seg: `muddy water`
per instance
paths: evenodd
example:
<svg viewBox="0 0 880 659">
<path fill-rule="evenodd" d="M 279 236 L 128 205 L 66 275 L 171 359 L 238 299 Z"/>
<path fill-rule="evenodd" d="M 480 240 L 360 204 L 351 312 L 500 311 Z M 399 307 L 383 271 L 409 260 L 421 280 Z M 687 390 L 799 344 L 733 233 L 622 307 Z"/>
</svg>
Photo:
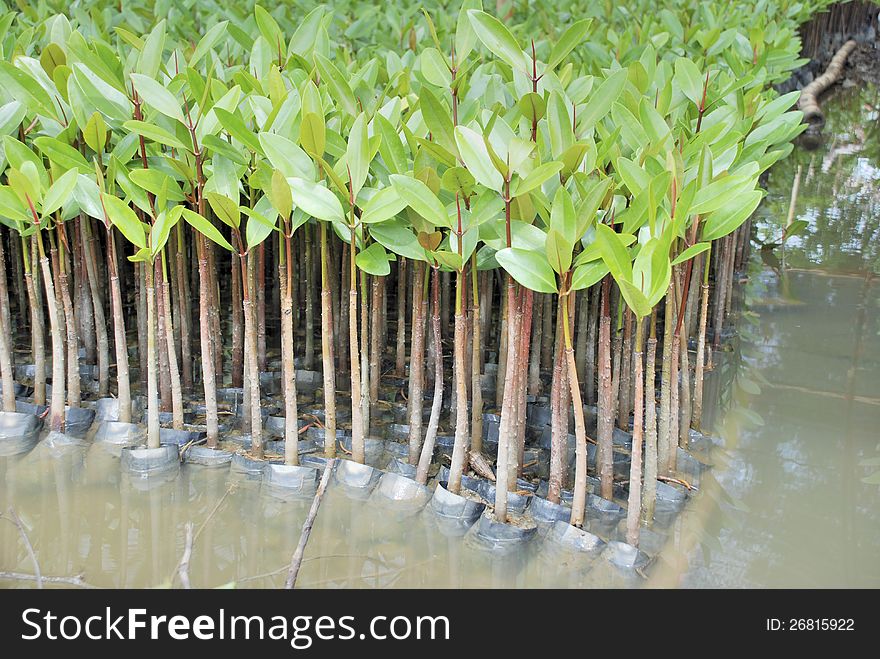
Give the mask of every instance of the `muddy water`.
<svg viewBox="0 0 880 659">
<path fill-rule="evenodd" d="M 703 497 L 685 519 L 656 582 L 694 587 L 880 587 L 880 459 L 880 280 L 871 278 L 880 272 L 880 159 L 878 91 L 872 85 L 844 88 L 823 104 L 828 120 L 821 145 L 814 151 L 799 149 L 770 173 L 768 198 L 761 208 L 756 235 L 765 243 L 777 241 L 787 214 L 791 190 L 798 166 L 803 170 L 796 217 L 810 222 L 805 233 L 792 239 L 783 252 L 754 256 L 744 290 L 744 311 L 737 323 L 738 339 L 727 366 L 735 375 L 727 412 L 718 420 L 716 432 L 724 438 L 726 447 L 715 451 L 714 485 L 705 481 Z"/>
<path fill-rule="evenodd" d="M 755 250 L 736 321 L 736 337 L 729 350 L 715 356 L 708 392 L 722 391 L 719 409 L 707 413 L 710 426 L 724 443 L 709 456 L 715 468 L 701 477 L 700 492 L 668 532 L 670 541 L 650 571 L 652 585 L 715 586 L 880 586 L 880 486 L 874 472 L 880 471 L 880 286 L 866 275 L 878 270 L 880 206 L 880 142 L 877 135 L 877 92 L 872 86 L 844 89 L 827 103 L 826 137 L 815 152 L 798 149 L 771 172 L 768 197 L 758 214 L 757 237 L 766 244 L 779 238 L 798 164 L 803 169 L 797 216 L 810 226 L 781 250 Z M 189 576 L 196 587 L 278 587 L 283 583 L 310 501 L 282 501 L 264 490 L 258 481 L 223 470 L 183 465 L 178 476 L 165 482 L 132 480 L 120 473 L 118 457 L 99 444 L 42 440 L 27 456 L 0 459 L 0 512 L 14 506 L 33 545 L 43 576 L 76 576 L 91 585 L 125 587 L 180 586 L 176 574 L 188 522 L 196 529 Z M 338 485 L 330 485 L 308 545 L 298 585 L 306 587 L 561 587 L 628 586 L 643 583 L 609 566 L 533 541 L 524 552 L 501 558 L 479 548 L 471 539 L 446 535 L 428 510 L 411 516 L 347 496 Z M 34 573 L 33 564 L 14 525 L 0 519 L 0 571 Z M 1 587 L 33 587 L 33 581 L 0 580 Z"/>
</svg>

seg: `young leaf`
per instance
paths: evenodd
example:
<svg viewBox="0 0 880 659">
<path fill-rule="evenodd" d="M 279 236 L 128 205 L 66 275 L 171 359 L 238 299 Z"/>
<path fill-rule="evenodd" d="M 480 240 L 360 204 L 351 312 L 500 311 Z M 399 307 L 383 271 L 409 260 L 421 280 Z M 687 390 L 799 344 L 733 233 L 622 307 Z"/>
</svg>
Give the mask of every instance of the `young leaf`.
<svg viewBox="0 0 880 659">
<path fill-rule="evenodd" d="M 195 230 L 225 249 L 231 252 L 235 251 L 233 248 L 214 225 L 205 218 L 195 212 L 188 209 L 183 209 L 182 214 L 187 223 L 191 225 Z"/>
<path fill-rule="evenodd" d="M 402 175 L 391 175 L 391 181 L 402 200 L 416 212 L 435 226 L 450 227 L 449 220 L 445 207 L 442 203 L 425 183 L 417 179 Z"/>
<path fill-rule="evenodd" d="M 368 139 L 366 119 L 364 113 L 360 113 L 355 120 L 350 130 L 346 154 L 346 162 L 350 176 L 351 196 L 356 198 L 365 181 L 368 173 L 371 153 Z"/>
<path fill-rule="evenodd" d="M 42 207 L 42 213 L 44 217 L 50 215 L 60 208 L 67 202 L 76 186 L 78 174 L 77 170 L 71 169 L 66 172 L 55 181 L 49 188 L 44 197 Z"/>
<path fill-rule="evenodd" d="M 366 204 L 361 217 L 361 221 L 365 224 L 369 224 L 383 222 L 393 217 L 402 211 L 407 205 L 406 201 L 399 194 L 397 188 L 392 185 L 381 189 L 372 196 Z"/>
<path fill-rule="evenodd" d="M 468 11 L 468 15 L 475 33 L 480 40 L 489 51 L 512 67 L 525 73 L 529 73 L 528 62 L 526 56 L 509 30 L 497 19 L 480 10 L 473 9 Z"/>
<path fill-rule="evenodd" d="M 186 122 L 180 104 L 173 94 L 166 89 L 162 84 L 145 75 L 132 73 L 131 78 L 136 90 L 141 98 L 149 105 L 161 113 L 186 125 Z"/>
<path fill-rule="evenodd" d="M 390 274 L 390 267 L 389 256 L 382 245 L 379 243 L 374 243 L 356 255 L 356 266 L 368 274 L 375 276 L 385 276 Z"/>
<path fill-rule="evenodd" d="M 290 184 L 293 203 L 311 216 L 321 220 L 335 222 L 346 222 L 341 203 L 338 198 L 327 188 L 300 178 L 292 177 L 287 179 Z"/>
<path fill-rule="evenodd" d="M 464 126 L 458 126 L 454 128 L 455 138 L 461 157 L 470 172 L 481 185 L 501 193 L 504 179 L 492 163 L 484 138 L 473 130 Z"/>
<path fill-rule="evenodd" d="M 143 226 L 130 206 L 123 201 L 113 196 L 106 195 L 102 195 L 101 198 L 108 217 L 113 225 L 120 231 L 127 240 L 136 246 L 143 249 L 147 248 L 147 244 L 146 237 Z"/>
<path fill-rule="evenodd" d="M 496 253 L 495 257 L 499 264 L 519 283 L 527 288 L 536 292 L 547 293 L 557 293 L 556 277 L 553 270 L 545 258 L 540 254 L 534 251 L 516 248 L 504 248 Z"/>
<path fill-rule="evenodd" d="M 674 259 L 671 264 L 673 266 L 683 263 L 695 257 L 699 254 L 706 251 L 710 248 L 710 243 L 706 242 L 699 242 L 685 250 Z"/>
</svg>

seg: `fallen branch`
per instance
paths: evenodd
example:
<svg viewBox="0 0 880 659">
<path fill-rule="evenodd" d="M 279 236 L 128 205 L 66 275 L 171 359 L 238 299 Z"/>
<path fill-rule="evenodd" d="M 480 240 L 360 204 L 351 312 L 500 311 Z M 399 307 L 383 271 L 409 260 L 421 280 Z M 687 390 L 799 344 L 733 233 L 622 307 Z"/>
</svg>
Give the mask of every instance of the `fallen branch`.
<svg viewBox="0 0 880 659">
<path fill-rule="evenodd" d="M 89 589 L 97 589 L 98 587 L 83 581 L 81 575 L 77 575 L 72 577 L 60 576 L 47 576 L 23 573 L 0 571 L 0 580 L 35 581 L 53 584 L 53 583 L 69 585 Z"/>
<path fill-rule="evenodd" d="M 804 88 L 798 101 L 798 107 L 804 114 L 804 121 L 815 126 L 821 126 L 826 122 L 818 102 L 818 97 L 842 77 L 846 60 L 858 44 L 853 40 L 849 40 L 837 51 L 824 73 L 810 83 Z"/>
<path fill-rule="evenodd" d="M 287 579 L 285 583 L 285 589 L 290 589 L 294 588 L 303 559 L 305 548 L 309 538 L 321 501 L 330 479 L 331 474 L 336 462 L 335 458 L 327 461 L 322 477 L 303 526 L 299 542 L 292 556 Z"/>
<path fill-rule="evenodd" d="M 12 506 L 8 507 L 8 515 L 7 519 L 16 526 L 23 541 L 34 566 L 36 584 L 38 589 L 42 589 L 43 585 L 43 579 L 41 573 L 40 567 L 31 543 L 22 523 Z M 0 517 L 4 517 L 1 513 Z"/>
</svg>

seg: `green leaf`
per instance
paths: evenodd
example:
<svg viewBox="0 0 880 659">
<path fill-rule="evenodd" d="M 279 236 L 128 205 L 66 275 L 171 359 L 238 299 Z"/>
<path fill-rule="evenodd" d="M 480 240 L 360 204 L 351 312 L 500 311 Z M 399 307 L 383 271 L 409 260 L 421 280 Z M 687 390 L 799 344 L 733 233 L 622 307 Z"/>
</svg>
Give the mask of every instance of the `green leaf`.
<svg viewBox="0 0 880 659">
<path fill-rule="evenodd" d="M 276 229 L 275 224 L 256 209 L 250 209 L 241 206 L 241 210 L 247 214 L 248 218 L 246 225 L 246 240 L 249 251 L 261 243 Z"/>
<path fill-rule="evenodd" d="M 370 234 L 372 238 L 383 245 L 394 253 L 409 259 L 422 261 L 426 260 L 425 250 L 421 246 L 407 223 L 397 218 L 389 221 L 370 225 Z"/>
<path fill-rule="evenodd" d="M 631 262 L 629 254 L 620 237 L 613 229 L 603 223 L 596 226 L 596 243 L 602 258 L 607 264 L 612 275 L 617 282 L 623 281 L 632 282 L 633 275 Z"/>
<path fill-rule="evenodd" d="M 468 11 L 468 15 L 475 33 L 485 47 L 497 57 L 512 67 L 525 73 L 529 72 L 527 58 L 511 33 L 499 20 L 482 11 L 474 9 Z"/>
<path fill-rule="evenodd" d="M 127 130 L 142 136 L 149 140 L 163 144 L 169 147 L 183 151 L 192 151 L 192 145 L 187 145 L 172 134 L 164 129 L 158 126 L 135 120 L 128 120 L 122 126 Z"/>
<path fill-rule="evenodd" d="M 609 273 L 609 269 L 606 263 L 602 260 L 598 260 L 582 264 L 576 267 L 573 274 L 571 282 L 571 290 L 581 290 L 592 286 L 600 281 Z"/>
<path fill-rule="evenodd" d="M 311 156 L 316 159 L 322 157 L 325 149 L 326 131 L 324 117 L 313 112 L 307 112 L 303 115 L 300 130 L 300 142 L 304 150 Z"/>
<path fill-rule="evenodd" d="M 673 266 L 684 263 L 709 249 L 711 245 L 709 242 L 699 242 L 685 250 L 674 259 L 671 264 Z"/>
<path fill-rule="evenodd" d="M 238 229 L 240 225 L 240 216 L 239 207 L 237 201 L 230 198 L 223 194 L 212 191 L 204 193 L 217 218 L 229 226 Z"/>
<path fill-rule="evenodd" d="M 436 48 L 426 48 L 422 53 L 419 59 L 421 72 L 424 78 L 431 84 L 441 88 L 449 88 L 451 84 L 451 73 L 444 58 Z"/>
<path fill-rule="evenodd" d="M 565 59 L 572 50 L 583 43 L 592 23 L 592 19 L 582 19 L 570 26 L 559 38 L 553 46 L 547 64 L 547 70 L 552 70 Z"/>
<path fill-rule="evenodd" d="M 431 134 L 433 140 L 442 147 L 458 157 L 458 151 L 450 112 L 444 107 L 431 90 L 426 87 L 421 90 L 420 97 L 420 104 L 423 118 Z"/>
<path fill-rule="evenodd" d="M 173 94 L 167 90 L 164 86 L 155 80 L 142 74 L 132 73 L 131 78 L 136 90 L 141 98 L 149 105 L 161 113 L 186 125 L 186 122 L 180 104 Z"/>
<path fill-rule="evenodd" d="M 188 209 L 184 208 L 181 212 L 187 223 L 204 236 L 225 249 L 231 252 L 236 252 L 233 248 L 212 223 L 197 213 Z"/>
<path fill-rule="evenodd" d="M 215 106 L 214 111 L 223 128 L 234 138 L 241 142 L 251 151 L 258 154 L 263 154 L 263 150 L 257 137 L 245 124 L 241 117 L 236 113 L 229 112 Z"/>
<path fill-rule="evenodd" d="M 691 214 L 706 214 L 727 205 L 734 200 L 752 192 L 756 182 L 756 177 L 732 175 L 723 177 L 698 190 L 690 210 Z"/>
<path fill-rule="evenodd" d="M 130 206 L 123 201 L 113 196 L 102 195 L 101 196 L 105 211 L 112 224 L 118 229 L 129 242 L 142 249 L 147 248 L 146 236 L 143 226 Z"/>
<path fill-rule="evenodd" d="M 376 276 L 385 276 L 390 274 L 390 267 L 389 256 L 382 245 L 379 243 L 374 243 L 356 255 L 356 266 L 368 274 Z"/>
<path fill-rule="evenodd" d="M 539 187 L 548 180 L 559 173 L 564 165 L 560 162 L 556 161 L 550 161 L 535 168 L 524 178 L 519 179 L 512 189 L 512 196 L 517 197 L 527 193 Z"/>
<path fill-rule="evenodd" d="M 151 229 L 150 236 L 150 249 L 153 258 L 159 254 L 166 244 L 172 228 L 176 225 L 180 218 L 182 207 L 178 206 L 170 211 L 159 213 L 157 218 Z"/>
<path fill-rule="evenodd" d="M 550 225 L 551 229 L 556 231 L 570 244 L 569 251 L 569 258 L 574 242 L 581 237 L 577 234 L 577 220 L 574 205 L 570 194 L 564 187 L 560 186 L 557 190 L 552 203 L 550 218 Z"/>
<path fill-rule="evenodd" d="M 293 208 L 293 203 L 290 185 L 281 170 L 277 169 L 273 171 L 270 187 L 268 193 L 269 198 L 273 207 L 285 221 L 289 218 Z"/>
<path fill-rule="evenodd" d="M 327 188 L 300 178 L 292 177 L 287 179 L 291 187 L 291 193 L 294 204 L 308 214 L 320 220 L 344 223 L 345 219 L 341 203 L 337 197 Z"/>
<path fill-rule="evenodd" d="M 684 95 L 698 107 L 702 99 L 703 79 L 698 68 L 694 62 L 684 57 L 681 57 L 675 60 L 674 71 L 674 81 Z"/>
<path fill-rule="evenodd" d="M 492 163 L 484 138 L 473 130 L 464 126 L 457 126 L 454 130 L 456 143 L 462 159 L 470 172 L 481 185 L 501 193 L 503 185 L 503 179 L 501 175 Z"/>
<path fill-rule="evenodd" d="M 737 229 L 754 211 L 762 199 L 763 193 L 759 190 L 755 190 L 730 202 L 726 205 L 707 216 L 703 223 L 702 236 L 702 241 L 712 241 L 727 235 Z"/>
<path fill-rule="evenodd" d="M 396 188 L 392 185 L 381 189 L 374 194 L 365 205 L 361 218 L 361 221 L 365 224 L 371 224 L 385 221 L 395 216 L 403 210 L 407 205 L 406 201 L 401 197 Z"/>
<path fill-rule="evenodd" d="M 34 145 L 54 163 L 65 170 L 76 169 L 83 173 L 93 173 L 94 169 L 76 149 L 54 138 L 53 137 L 39 137 L 34 140 Z"/>
<path fill-rule="evenodd" d="M 277 23 L 274 19 L 264 8 L 259 5 L 255 5 L 254 10 L 255 20 L 260 33 L 270 46 L 273 57 L 279 53 L 284 54 L 285 48 L 285 44 L 283 34 Z"/>
<path fill-rule="evenodd" d="M 516 248 L 504 248 L 496 253 L 495 257 L 499 264 L 520 284 L 533 291 L 543 293 L 557 293 L 556 277 L 553 270 L 545 258 L 540 254 L 534 251 Z"/>
<path fill-rule="evenodd" d="M 401 199 L 416 212 L 435 226 L 450 227 L 449 219 L 445 208 L 442 203 L 425 183 L 417 179 L 402 175 L 392 175 L 390 179 Z"/>
<path fill-rule="evenodd" d="M 358 112 L 357 102 L 351 88 L 343 75 L 330 60 L 319 53 L 315 52 L 314 57 L 323 82 L 329 85 L 331 91 L 331 95 L 334 100 L 343 111 L 351 116 L 355 116 Z"/>
<path fill-rule="evenodd" d="M 545 247 L 548 261 L 553 270 L 559 274 L 564 274 L 571 268 L 572 256 L 573 242 L 568 240 L 562 233 L 551 227 L 547 235 Z"/>
<path fill-rule="evenodd" d="M 597 89 L 592 92 L 584 108 L 578 112 L 578 131 L 582 136 L 590 132 L 596 124 L 606 116 L 620 95 L 625 85 L 627 78 L 627 69 L 621 69 L 608 76 Z"/>
<path fill-rule="evenodd" d="M 314 178 L 314 165 L 305 152 L 293 141 L 279 134 L 261 132 L 258 136 L 259 141 L 267 157 L 274 168 L 280 170 L 285 177 L 296 177 L 310 180 Z"/>
<path fill-rule="evenodd" d="M 103 153 L 104 147 L 106 146 L 108 134 L 106 124 L 101 114 L 97 111 L 92 114 L 83 130 L 83 136 L 86 143 L 92 150 L 99 154 Z"/>
<path fill-rule="evenodd" d="M 219 41 L 222 37 L 228 24 L 228 21 L 222 21 L 209 29 L 200 40 L 189 60 L 188 67 L 195 68 L 198 64 Z"/>
<path fill-rule="evenodd" d="M 44 197 L 42 207 L 42 213 L 44 217 L 50 215 L 60 208 L 65 204 L 72 194 L 77 182 L 78 173 L 76 169 L 70 169 L 57 179 L 49 188 Z"/>
<path fill-rule="evenodd" d="M 346 162 L 350 176 L 351 196 L 356 198 L 366 179 L 369 169 L 371 151 L 367 131 L 367 123 L 364 113 L 360 113 L 355 120 L 350 130 L 346 152 Z"/>
<path fill-rule="evenodd" d="M 144 41 L 144 45 L 140 55 L 138 69 L 139 73 L 143 74 L 151 78 L 155 78 L 159 71 L 161 66 L 166 34 L 165 31 L 165 20 L 161 20 L 153 29 L 149 35 Z"/>
</svg>

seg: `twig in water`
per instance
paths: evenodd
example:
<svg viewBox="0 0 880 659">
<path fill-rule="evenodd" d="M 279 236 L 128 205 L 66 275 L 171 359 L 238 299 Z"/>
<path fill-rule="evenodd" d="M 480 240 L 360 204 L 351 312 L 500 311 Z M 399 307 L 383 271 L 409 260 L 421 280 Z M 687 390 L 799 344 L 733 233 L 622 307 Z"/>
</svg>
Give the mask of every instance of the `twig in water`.
<svg viewBox="0 0 880 659">
<path fill-rule="evenodd" d="M 236 488 L 236 484 L 232 483 L 228 488 L 205 519 L 200 525 L 193 535 L 191 544 L 195 543 L 206 526 L 217 512 L 227 498 Z M 181 576 L 180 571 L 184 558 L 188 558 L 188 557 L 185 551 L 184 554 L 176 567 L 171 579 L 173 584 L 174 580 Z"/>
<path fill-rule="evenodd" d="M 193 539 L 193 527 L 192 522 L 187 522 L 185 526 L 185 532 L 186 536 L 184 552 L 180 563 L 178 573 L 184 589 L 191 589 L 191 585 L 189 577 L 189 565 L 192 553 Z"/>
<path fill-rule="evenodd" d="M 309 538 L 322 498 L 330 479 L 331 474 L 336 463 L 336 459 L 330 459 L 326 463 L 322 477 L 303 526 L 299 542 L 292 556 L 287 579 L 285 583 L 285 589 L 291 589 L 294 587 L 303 559 L 305 548 Z"/>
<path fill-rule="evenodd" d="M 77 575 L 72 577 L 58 576 L 51 576 L 33 575 L 24 573 L 0 571 L 0 580 L 35 581 L 49 583 L 65 584 L 88 589 L 97 589 L 98 587 L 83 581 L 81 575 Z"/>
<path fill-rule="evenodd" d="M 43 580 L 38 562 L 32 545 L 20 519 L 11 505 L 8 509 L 8 515 L 7 519 L 16 526 L 23 541 L 34 566 L 36 584 L 38 589 L 42 589 L 43 585 Z M 4 517 L 1 513 L 0 517 Z"/>
</svg>

